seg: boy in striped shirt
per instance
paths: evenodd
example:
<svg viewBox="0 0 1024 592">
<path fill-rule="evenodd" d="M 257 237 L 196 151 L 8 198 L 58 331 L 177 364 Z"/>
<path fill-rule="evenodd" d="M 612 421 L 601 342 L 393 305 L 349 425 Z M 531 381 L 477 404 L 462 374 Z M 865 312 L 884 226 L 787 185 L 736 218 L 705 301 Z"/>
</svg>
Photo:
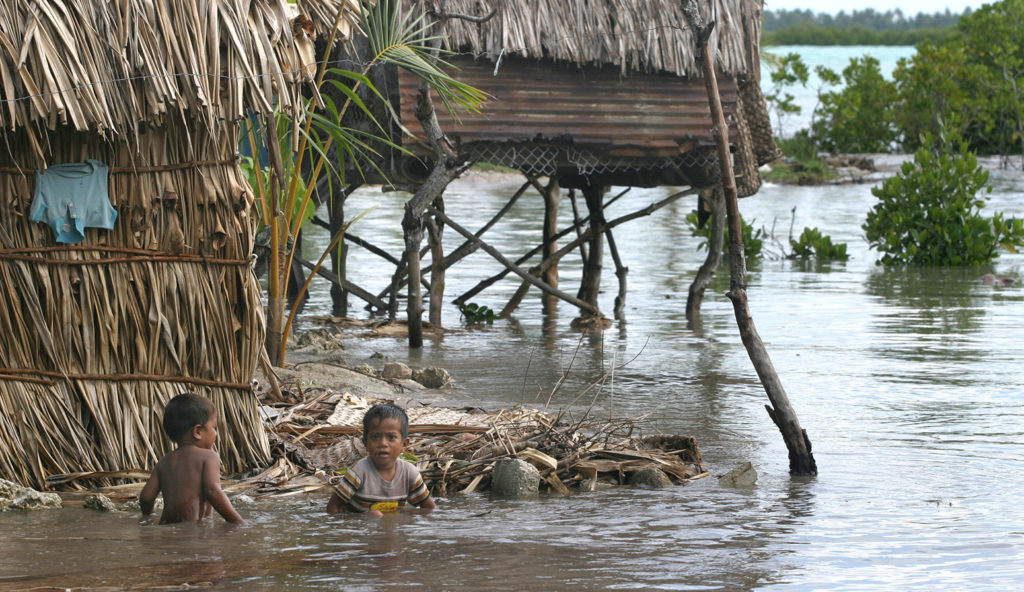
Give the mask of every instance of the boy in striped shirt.
<svg viewBox="0 0 1024 592">
<path fill-rule="evenodd" d="M 363 440 L 368 454 L 338 480 L 332 484 L 334 491 L 327 505 L 327 513 L 335 514 L 348 509 L 379 517 L 388 512 L 397 512 L 408 503 L 421 508 L 432 509 L 436 506 L 416 467 L 399 457 L 408 444 L 408 418 L 404 410 L 392 404 L 375 404 L 363 417 Z"/>
</svg>

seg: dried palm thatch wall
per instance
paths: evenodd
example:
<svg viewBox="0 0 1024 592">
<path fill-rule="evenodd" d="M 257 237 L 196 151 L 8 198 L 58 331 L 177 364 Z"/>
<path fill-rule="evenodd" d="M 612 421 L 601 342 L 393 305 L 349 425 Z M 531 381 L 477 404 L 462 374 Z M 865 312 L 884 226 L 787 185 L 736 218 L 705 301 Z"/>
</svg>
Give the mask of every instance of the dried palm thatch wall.
<svg viewBox="0 0 1024 592">
<path fill-rule="evenodd" d="M 263 346 L 264 327 L 260 291 L 250 263 L 257 216 L 253 196 L 235 160 L 240 121 L 248 112 L 269 113 L 273 100 L 284 109 L 296 103 L 298 81 L 309 79 L 312 43 L 303 27 L 293 25 L 284 0 L 187 2 L 173 0 L 98 2 L 7 0 L 0 7 L 0 263 L 0 474 L 41 487 L 49 475 L 148 468 L 171 447 L 160 425 L 165 402 L 180 392 L 191 389 L 208 395 L 220 411 L 220 452 L 226 471 L 238 471 L 267 461 L 270 452 L 249 384 Z M 87 229 L 81 244 L 57 244 L 49 227 L 28 220 L 37 169 L 96 158 L 110 166 L 109 199 L 119 213 L 113 230 Z"/>
</svg>

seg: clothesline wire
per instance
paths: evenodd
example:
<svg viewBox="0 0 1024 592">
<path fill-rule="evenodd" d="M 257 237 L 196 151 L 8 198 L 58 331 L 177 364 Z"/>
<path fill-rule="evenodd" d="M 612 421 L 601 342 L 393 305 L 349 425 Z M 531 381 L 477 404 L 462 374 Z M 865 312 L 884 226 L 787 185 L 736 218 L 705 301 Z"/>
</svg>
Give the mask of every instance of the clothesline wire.
<svg viewBox="0 0 1024 592">
<path fill-rule="evenodd" d="M 280 74 L 292 74 L 306 70 L 304 69 L 282 70 L 278 73 L 268 73 L 240 76 L 230 76 L 222 74 L 186 72 L 180 72 L 160 74 L 151 74 L 94 81 L 43 93 L 27 94 L 11 98 L 0 98 L 0 104 L 8 104 L 76 92 L 85 88 L 159 78 L 191 77 L 196 78 L 219 78 L 231 82 L 241 80 L 257 79 Z M 348 59 L 341 60 L 323 60 L 314 62 L 317 67 L 324 65 L 331 67 L 343 64 L 361 68 L 373 63 Z M 612 38 L 665 29 L 686 30 L 690 28 L 673 25 L 661 25 L 659 26 L 613 34 Z M 455 56 L 472 56 L 475 60 L 492 54 L 483 50 L 482 52 L 455 52 L 445 53 L 442 57 Z M 542 50 L 543 46 L 516 48 L 502 47 L 502 54 L 523 53 L 532 50 L 537 51 Z M 555 43 L 574 38 L 574 36 L 567 35 L 551 42 Z"/>
</svg>

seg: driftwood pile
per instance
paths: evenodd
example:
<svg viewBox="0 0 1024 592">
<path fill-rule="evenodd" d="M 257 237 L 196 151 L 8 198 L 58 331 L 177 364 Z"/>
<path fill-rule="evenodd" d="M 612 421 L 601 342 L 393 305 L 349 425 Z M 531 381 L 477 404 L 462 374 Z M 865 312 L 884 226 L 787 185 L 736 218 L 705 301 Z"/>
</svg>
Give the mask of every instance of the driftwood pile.
<svg viewBox="0 0 1024 592">
<path fill-rule="evenodd" d="M 683 483 L 706 476 L 696 440 L 692 437 L 659 435 L 640 437 L 637 419 L 596 419 L 588 412 L 578 419 L 568 412 L 552 414 L 521 407 L 491 413 L 475 408 L 456 409 L 414 404 L 406 409 L 410 417 L 410 442 L 407 459 L 417 465 L 434 495 L 443 496 L 488 490 L 491 470 L 500 458 L 522 458 L 538 467 L 541 477 L 541 491 L 562 494 L 592 490 L 604 484 L 624 484 L 634 472 L 651 467 L 661 470 L 672 482 Z M 363 412 L 378 401 L 325 389 L 304 392 L 304 402 L 282 409 L 265 408 L 276 462 L 271 468 L 229 488 L 246 490 L 257 497 L 320 490 L 325 479 L 366 455 L 361 439 Z"/>
</svg>

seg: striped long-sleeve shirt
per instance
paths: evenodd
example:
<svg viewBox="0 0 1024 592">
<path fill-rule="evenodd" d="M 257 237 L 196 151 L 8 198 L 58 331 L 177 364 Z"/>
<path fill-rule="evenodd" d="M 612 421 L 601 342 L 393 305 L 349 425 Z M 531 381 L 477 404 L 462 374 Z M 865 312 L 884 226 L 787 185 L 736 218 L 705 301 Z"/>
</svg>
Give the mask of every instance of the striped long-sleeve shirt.
<svg viewBox="0 0 1024 592">
<path fill-rule="evenodd" d="M 395 512 L 408 503 L 417 506 L 429 498 L 429 493 L 417 468 L 407 461 L 400 459 L 396 462 L 395 473 L 391 481 L 384 480 L 377 471 L 370 458 L 366 456 L 344 474 L 340 480 L 333 484 L 333 489 L 349 507 L 360 512 L 366 512 L 374 509 L 383 512 Z"/>
</svg>

